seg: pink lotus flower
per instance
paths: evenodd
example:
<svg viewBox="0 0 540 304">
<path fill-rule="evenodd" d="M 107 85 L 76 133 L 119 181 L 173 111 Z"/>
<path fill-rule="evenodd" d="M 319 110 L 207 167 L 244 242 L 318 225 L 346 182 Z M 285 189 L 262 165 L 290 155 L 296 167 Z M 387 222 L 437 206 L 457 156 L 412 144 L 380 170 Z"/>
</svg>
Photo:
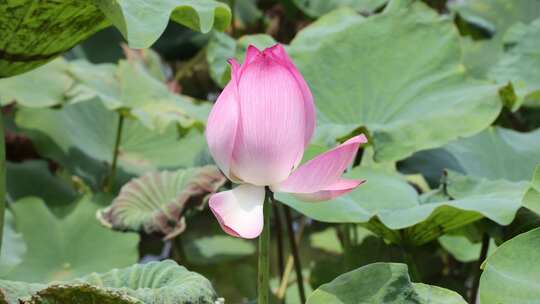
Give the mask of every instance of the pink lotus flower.
<svg viewBox="0 0 540 304">
<path fill-rule="evenodd" d="M 368 142 L 364 135 L 354 137 L 335 148 L 318 156 L 298 167 L 305 149 L 309 143 L 314 132 L 316 117 L 312 94 L 303 78 L 281 45 L 278 44 L 261 52 L 254 46 L 248 46 L 245 62 L 240 66 L 234 59 L 229 61 L 232 67 L 232 78 L 222 92 L 209 115 L 206 132 L 206 136 L 210 152 L 223 173 L 232 181 L 241 184 L 232 190 L 217 193 L 210 198 L 209 205 L 224 230 L 231 235 L 246 238 L 255 238 L 261 233 L 263 226 L 263 205 L 265 198 L 265 186 L 269 186 L 272 191 L 293 193 L 302 200 L 313 201 L 328 200 L 351 191 L 361 184 L 362 180 L 342 179 L 341 175 L 354 159 L 360 144 Z"/>
</svg>

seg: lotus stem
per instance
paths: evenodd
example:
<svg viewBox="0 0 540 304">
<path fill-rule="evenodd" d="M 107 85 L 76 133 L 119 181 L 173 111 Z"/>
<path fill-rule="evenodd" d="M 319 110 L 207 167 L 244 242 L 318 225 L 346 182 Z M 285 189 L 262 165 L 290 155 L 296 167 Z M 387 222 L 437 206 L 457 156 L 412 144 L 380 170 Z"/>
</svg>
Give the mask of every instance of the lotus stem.
<svg viewBox="0 0 540 304">
<path fill-rule="evenodd" d="M 294 260 L 292 254 L 288 254 L 287 261 L 283 275 L 281 277 L 281 282 L 279 287 L 276 293 L 277 298 L 280 299 L 284 299 L 286 290 L 288 286 L 289 276 L 293 268 L 294 264 Z M 299 225 L 299 228 L 296 234 L 296 240 L 297 244 L 301 240 L 305 226 L 305 222 L 306 223 L 304 218 L 302 218 Z"/>
<path fill-rule="evenodd" d="M 281 217 L 282 217 L 278 204 L 273 203 L 272 206 L 274 217 L 275 230 L 276 232 L 277 246 L 276 251 L 277 249 L 277 255 L 279 275 L 280 278 L 283 277 L 284 271 L 284 252 L 282 228 L 282 224 Z"/>
<path fill-rule="evenodd" d="M 269 275 L 270 270 L 269 259 L 270 227 L 271 205 L 274 199 L 273 194 L 267 186 L 265 200 L 263 208 L 263 213 L 264 219 L 263 230 L 258 240 L 258 278 L 257 295 L 258 293 L 257 302 L 259 304 L 269 304 L 269 292 L 270 288 L 269 283 Z"/>
<path fill-rule="evenodd" d="M 481 270 L 481 266 L 485 259 L 486 259 L 489 248 L 490 238 L 488 234 L 484 232 L 482 239 L 482 244 L 479 258 L 477 262 L 475 270 L 475 274 L 470 296 L 470 303 L 474 304 L 477 300 L 478 290 L 479 290 L 480 278 L 482 272 Z"/>
<path fill-rule="evenodd" d="M 293 228 L 293 224 L 291 212 L 290 207 L 284 204 L 283 203 L 284 208 L 289 239 L 291 252 L 293 257 L 297 281 L 298 290 L 301 302 L 302 303 L 306 302 L 305 290 L 304 290 L 302 270 L 297 241 L 295 240 L 295 236 Z"/>
<path fill-rule="evenodd" d="M 6 163 L 4 131 L 3 123 L 2 119 L 2 115 L 0 112 L 0 247 L 1 249 L 3 234 L 4 220 L 4 216 L 6 204 L 5 197 L 6 199 Z"/>
<path fill-rule="evenodd" d="M 118 113 L 119 116 L 117 128 L 115 143 L 113 151 L 112 161 L 110 173 L 107 179 L 107 182 L 105 187 L 105 191 L 108 192 L 112 191 L 113 186 L 116 175 L 118 157 L 119 153 L 119 148 L 121 141 L 123 129 L 124 120 L 124 116 L 120 113 Z"/>
</svg>

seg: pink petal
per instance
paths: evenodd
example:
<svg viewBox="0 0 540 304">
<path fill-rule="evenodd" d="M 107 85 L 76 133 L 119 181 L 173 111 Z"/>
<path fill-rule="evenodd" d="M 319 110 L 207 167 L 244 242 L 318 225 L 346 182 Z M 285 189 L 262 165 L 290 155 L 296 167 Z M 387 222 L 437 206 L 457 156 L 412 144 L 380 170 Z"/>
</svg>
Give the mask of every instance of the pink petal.
<svg viewBox="0 0 540 304">
<path fill-rule="evenodd" d="M 360 144 L 368 142 L 364 135 L 360 135 L 350 139 L 337 147 L 318 156 L 302 165 L 296 170 L 291 175 L 288 179 L 276 186 L 271 187 L 273 190 L 279 192 L 306 193 L 313 193 L 326 190 L 332 190 L 334 185 L 339 181 L 345 169 L 353 162 Z"/>
<path fill-rule="evenodd" d="M 247 49 L 246 51 L 246 55 L 244 60 L 243 67 L 246 67 L 257 58 L 258 55 L 261 55 L 261 51 L 255 47 L 256 46 L 250 44 Z"/>
<path fill-rule="evenodd" d="M 243 184 L 231 190 L 217 193 L 211 196 L 209 201 L 209 205 L 212 211 L 218 220 L 223 230 L 230 235 L 250 239 L 255 238 L 260 235 L 263 227 L 263 205 L 265 197 L 265 191 L 264 187 L 258 187 L 247 184 Z"/>
<path fill-rule="evenodd" d="M 239 115 L 237 80 L 238 64 L 234 61 L 230 61 L 232 68 L 232 78 L 218 98 L 209 115 L 205 133 L 210 153 L 218 166 L 226 176 L 230 178 L 230 169 L 235 140 L 238 127 Z"/>
<path fill-rule="evenodd" d="M 299 159 L 303 156 L 305 131 L 305 115 L 303 94 L 294 77 L 287 68 L 277 62 L 270 57 L 263 54 L 255 59 L 243 70 L 238 85 L 240 105 L 240 118 L 233 156 L 232 172 L 239 178 L 248 183 L 259 185 L 266 185 L 278 183 L 286 179 Z"/>
<path fill-rule="evenodd" d="M 310 142 L 314 132 L 316 123 L 316 116 L 313 96 L 306 82 L 297 68 L 286 52 L 284 48 L 281 44 L 277 44 L 265 50 L 265 52 L 269 52 L 274 58 L 288 68 L 293 75 L 302 91 L 304 98 L 304 107 L 306 116 L 305 121 L 306 124 L 305 129 L 306 130 L 304 143 L 306 147 Z"/>
<path fill-rule="evenodd" d="M 292 194 L 301 200 L 310 202 L 314 202 L 330 200 L 350 192 L 360 185 L 366 181 L 364 180 L 355 180 L 341 179 L 328 187 L 322 190 L 312 193 L 298 193 Z"/>
</svg>

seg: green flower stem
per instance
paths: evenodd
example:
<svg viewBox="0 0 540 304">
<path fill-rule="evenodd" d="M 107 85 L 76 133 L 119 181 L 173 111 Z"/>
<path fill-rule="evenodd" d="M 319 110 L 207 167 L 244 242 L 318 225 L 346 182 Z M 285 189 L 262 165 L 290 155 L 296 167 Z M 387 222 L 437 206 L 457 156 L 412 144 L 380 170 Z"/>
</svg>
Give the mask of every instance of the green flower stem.
<svg viewBox="0 0 540 304">
<path fill-rule="evenodd" d="M 278 209 L 278 204 L 274 203 L 272 205 L 272 212 L 273 210 L 275 228 L 277 243 L 277 249 L 276 247 L 278 263 L 279 277 L 283 277 L 284 271 L 284 251 L 283 244 L 282 221 L 282 216 L 279 207 Z"/>
<path fill-rule="evenodd" d="M 124 120 L 124 116 L 120 113 L 118 113 L 119 117 L 118 122 L 116 135 L 115 144 L 113 151 L 112 161 L 110 175 L 109 173 L 105 187 L 105 192 L 109 192 L 113 189 L 114 181 L 116 176 L 117 164 L 119 153 L 119 148 L 121 141 L 123 129 Z"/>
<path fill-rule="evenodd" d="M 283 203 L 285 214 L 286 222 L 288 233 L 291 251 L 293 256 L 299 294 L 302 303 L 306 303 L 306 298 L 305 294 L 301 263 L 300 258 L 297 241 L 295 240 L 295 236 L 293 228 L 293 224 L 291 212 L 290 207 L 284 204 Z"/>
<path fill-rule="evenodd" d="M 6 202 L 5 201 L 6 183 L 5 178 L 6 180 L 6 165 L 5 152 L 4 129 L 2 115 L 0 112 L 0 247 L 1 249 L 3 234 L 4 220 L 5 206 Z"/>
<path fill-rule="evenodd" d="M 476 266 L 473 284 L 470 295 L 470 303 L 476 303 L 480 281 L 480 277 L 482 272 L 481 270 L 481 266 L 487 257 L 487 255 L 489 248 L 490 240 L 490 236 L 486 233 L 484 233 L 482 239 L 482 243 L 480 255 L 478 260 L 476 264 Z"/>
<path fill-rule="evenodd" d="M 270 291 L 269 281 L 270 270 L 269 259 L 270 225 L 271 205 L 273 201 L 273 194 L 267 186 L 265 201 L 263 207 L 263 211 L 264 221 L 263 230 L 258 240 L 258 280 L 257 291 L 258 295 L 257 300 L 258 304 L 269 304 L 269 289 Z"/>
</svg>

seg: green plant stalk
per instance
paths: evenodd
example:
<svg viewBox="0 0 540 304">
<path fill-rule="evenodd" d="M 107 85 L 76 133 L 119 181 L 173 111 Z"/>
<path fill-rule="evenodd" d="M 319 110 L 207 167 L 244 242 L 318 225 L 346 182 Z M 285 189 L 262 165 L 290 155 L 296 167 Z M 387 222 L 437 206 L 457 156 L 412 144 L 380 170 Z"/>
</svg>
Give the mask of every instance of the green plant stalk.
<svg viewBox="0 0 540 304">
<path fill-rule="evenodd" d="M 5 149 L 4 128 L 2 115 L 0 112 L 0 146 L 1 144 L 0 151 L 0 250 L 2 244 L 3 234 L 4 220 L 4 216 L 6 205 L 5 196 L 6 198 L 6 166 Z"/>
<path fill-rule="evenodd" d="M 113 151 L 112 161 L 110 174 L 109 175 L 107 179 L 107 183 L 105 187 L 105 192 L 109 192 L 113 189 L 114 182 L 116 175 L 118 158 L 119 154 L 119 148 L 121 141 L 123 131 L 124 117 L 121 113 L 118 113 L 119 117 L 118 122 L 116 135 L 115 144 Z"/>
<path fill-rule="evenodd" d="M 284 260 L 283 240 L 281 215 L 280 208 L 278 208 L 278 204 L 274 203 L 272 205 L 272 212 L 273 210 L 275 228 L 277 243 L 277 256 L 278 262 L 279 278 L 283 277 L 285 267 Z"/>
<path fill-rule="evenodd" d="M 403 256 L 404 260 L 407 265 L 409 269 L 409 273 L 412 281 L 415 282 L 421 282 L 421 275 L 414 258 L 413 254 L 410 253 L 407 247 L 402 247 Z"/>
<path fill-rule="evenodd" d="M 490 240 L 490 236 L 486 233 L 484 233 L 482 239 L 482 243 L 480 255 L 476 265 L 473 284 L 470 295 L 470 303 L 476 303 L 480 282 L 480 277 L 482 273 L 481 268 L 481 266 L 484 261 L 487 257 L 487 255 L 489 248 Z"/>
<path fill-rule="evenodd" d="M 270 273 L 269 256 L 270 230 L 270 223 L 271 205 L 273 201 L 273 194 L 267 187 L 265 201 L 263 207 L 263 213 L 264 221 L 263 230 L 258 240 L 258 267 L 257 304 L 269 304 L 269 293 L 270 289 L 269 280 Z"/>
<path fill-rule="evenodd" d="M 303 279 L 301 263 L 299 253 L 297 241 L 295 239 L 295 234 L 294 234 L 292 217 L 290 207 L 284 204 L 282 204 L 284 208 L 285 214 L 286 223 L 290 245 L 290 250 L 291 250 L 294 261 L 297 283 L 301 303 L 306 303 L 306 299 L 304 287 L 303 283 L 304 283 Z"/>
</svg>

